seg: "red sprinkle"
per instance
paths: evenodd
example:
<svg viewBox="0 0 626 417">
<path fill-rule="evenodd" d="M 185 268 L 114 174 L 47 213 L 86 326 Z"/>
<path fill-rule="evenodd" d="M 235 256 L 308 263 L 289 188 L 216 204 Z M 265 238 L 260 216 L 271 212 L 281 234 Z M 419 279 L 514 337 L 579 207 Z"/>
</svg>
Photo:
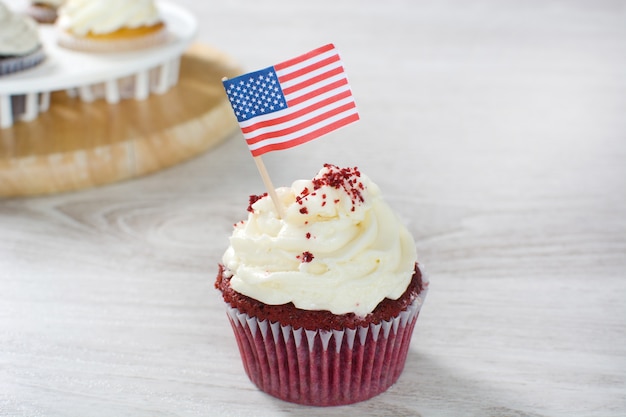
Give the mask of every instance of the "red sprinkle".
<svg viewBox="0 0 626 417">
<path fill-rule="evenodd" d="M 361 174 L 357 167 L 349 168 L 339 168 L 338 166 L 330 164 L 323 164 L 328 171 L 320 178 L 314 178 L 312 182 L 315 190 L 319 189 L 324 186 L 329 186 L 338 189 L 343 188 L 345 192 L 349 195 L 353 205 L 350 211 L 355 211 L 355 205 L 365 202 L 362 192 L 365 188 L 364 184 L 360 180 Z M 316 195 L 315 191 L 311 192 L 306 186 L 296 198 L 296 202 L 301 205 L 304 205 L 304 199 L 309 195 Z M 308 210 L 304 206 L 299 212 L 303 214 L 307 214 Z M 340 203 L 340 199 L 335 199 L 334 204 Z M 325 200 L 327 195 L 323 193 L 322 198 Z M 320 205 L 325 206 L 326 202 L 324 200 Z"/>
<path fill-rule="evenodd" d="M 252 207 L 252 205 L 262 198 L 267 196 L 269 194 L 265 193 L 261 195 L 250 195 L 249 198 L 249 205 L 247 209 L 247 211 L 252 213 L 254 211 Z"/>
<path fill-rule="evenodd" d="M 302 263 L 310 263 L 314 258 L 313 254 L 307 251 L 306 251 L 301 254 L 303 255 L 296 257 L 299 259 L 301 259 Z"/>
<path fill-rule="evenodd" d="M 317 178 L 313 180 L 314 189 L 318 189 L 324 186 L 330 186 L 337 189 L 342 188 L 354 199 L 364 203 L 364 199 L 360 190 L 364 190 L 364 186 L 359 179 L 361 174 L 357 167 L 349 168 L 340 168 L 335 165 L 329 164 L 324 164 L 324 167 L 328 169 L 328 172 L 324 174 L 321 178 Z"/>
<path fill-rule="evenodd" d="M 306 233 L 306 238 L 309 239 L 311 238 L 311 233 Z"/>
</svg>

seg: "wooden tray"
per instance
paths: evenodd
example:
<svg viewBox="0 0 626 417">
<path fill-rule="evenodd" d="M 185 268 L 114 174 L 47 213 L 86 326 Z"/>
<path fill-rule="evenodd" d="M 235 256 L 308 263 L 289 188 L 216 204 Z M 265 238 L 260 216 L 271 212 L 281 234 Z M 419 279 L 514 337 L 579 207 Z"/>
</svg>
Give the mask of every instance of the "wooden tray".
<svg viewBox="0 0 626 417">
<path fill-rule="evenodd" d="M 234 77 L 242 72 L 228 56 L 206 45 L 194 44 L 182 57 L 179 83 L 163 95 L 152 95 L 144 101 L 126 100 L 112 105 L 102 99 L 88 104 L 59 91 L 51 94 L 50 110 L 31 122 L 21 122 L 0 131 L 0 196 L 23 196 L 76 190 L 128 179 L 154 172 L 195 156 L 215 146 L 228 137 L 238 125 L 221 84 L 222 77 Z"/>
</svg>

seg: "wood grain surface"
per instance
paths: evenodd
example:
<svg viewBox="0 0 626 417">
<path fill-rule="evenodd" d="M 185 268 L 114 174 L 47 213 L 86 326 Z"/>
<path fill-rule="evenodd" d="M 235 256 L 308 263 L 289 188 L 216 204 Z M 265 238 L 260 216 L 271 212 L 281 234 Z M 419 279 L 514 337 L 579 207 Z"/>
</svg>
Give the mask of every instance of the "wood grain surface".
<svg viewBox="0 0 626 417">
<path fill-rule="evenodd" d="M 431 277 L 430 291 L 418 320 L 404 373 L 391 389 L 370 401 L 345 407 L 320 409 L 289 404 L 260 393 L 246 378 L 219 294 L 212 284 L 233 223 L 245 217 L 248 195 L 264 191 L 262 182 L 240 133 L 198 158 L 142 178 L 82 191 L 50 196 L 0 199 L 0 416 L 437 416 L 626 416 L 626 77 L 626 9 L 622 1 L 417 1 L 203 2 L 183 0 L 202 23 L 198 40 L 228 53 L 249 70 L 266 67 L 332 40 L 341 52 L 361 116 L 361 122 L 292 150 L 269 154 L 263 159 L 276 186 L 314 175 L 325 162 L 358 167 L 375 181 L 416 238 L 419 256 Z"/>
</svg>

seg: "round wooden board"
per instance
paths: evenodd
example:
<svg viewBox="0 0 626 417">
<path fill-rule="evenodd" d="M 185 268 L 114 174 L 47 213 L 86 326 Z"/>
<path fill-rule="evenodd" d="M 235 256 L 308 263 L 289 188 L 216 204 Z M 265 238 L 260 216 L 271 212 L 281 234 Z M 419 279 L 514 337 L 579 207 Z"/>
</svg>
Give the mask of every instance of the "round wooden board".
<svg viewBox="0 0 626 417">
<path fill-rule="evenodd" d="M 227 138 L 238 125 L 222 87 L 221 78 L 237 76 L 241 71 L 228 56 L 206 45 L 194 44 L 182 57 L 179 83 L 165 94 L 153 95 L 142 101 L 124 100 L 116 104 L 109 104 L 102 99 L 87 104 L 61 91 L 52 93 L 50 109 L 31 122 L 19 122 L 8 128 L 0 129 L 0 196 L 23 196 L 76 190 L 124 180 L 154 172 L 190 158 L 215 146 Z"/>
</svg>

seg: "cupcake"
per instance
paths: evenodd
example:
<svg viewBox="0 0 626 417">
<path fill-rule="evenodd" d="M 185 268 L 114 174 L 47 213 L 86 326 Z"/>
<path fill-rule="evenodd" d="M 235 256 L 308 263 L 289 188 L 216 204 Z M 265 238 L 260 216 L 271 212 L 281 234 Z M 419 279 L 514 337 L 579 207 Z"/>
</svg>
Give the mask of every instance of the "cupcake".
<svg viewBox="0 0 626 417">
<path fill-rule="evenodd" d="M 144 49 L 164 43 L 168 38 L 166 27 L 153 0 L 67 0 L 59 10 L 59 16 L 57 23 L 59 30 L 58 41 L 59 45 L 71 49 L 90 52 L 114 52 Z"/>
<path fill-rule="evenodd" d="M 284 208 L 284 217 L 279 219 L 272 199 L 265 195 L 251 196 L 247 219 L 236 223 L 220 265 L 215 285 L 221 292 L 247 375 L 260 390 L 283 400 L 306 405 L 325 406 L 348 404 L 366 400 L 383 392 L 396 382 L 403 370 L 413 330 L 428 287 L 428 281 L 418 266 L 414 240 L 382 197 L 379 188 L 356 168 L 342 168 L 328 164 L 311 180 L 300 180 L 276 190 L 278 201 Z"/>
<path fill-rule="evenodd" d="M 54 23 L 56 21 L 58 8 L 64 3 L 64 0 L 33 0 L 25 12 L 29 15 L 39 23 L 50 24 Z"/>
<path fill-rule="evenodd" d="M 6 5 L 0 2 L 0 76 L 24 70 L 32 67 L 42 62 L 45 56 L 39 37 L 37 24 L 34 20 L 27 16 L 18 15 L 11 12 Z"/>
</svg>

